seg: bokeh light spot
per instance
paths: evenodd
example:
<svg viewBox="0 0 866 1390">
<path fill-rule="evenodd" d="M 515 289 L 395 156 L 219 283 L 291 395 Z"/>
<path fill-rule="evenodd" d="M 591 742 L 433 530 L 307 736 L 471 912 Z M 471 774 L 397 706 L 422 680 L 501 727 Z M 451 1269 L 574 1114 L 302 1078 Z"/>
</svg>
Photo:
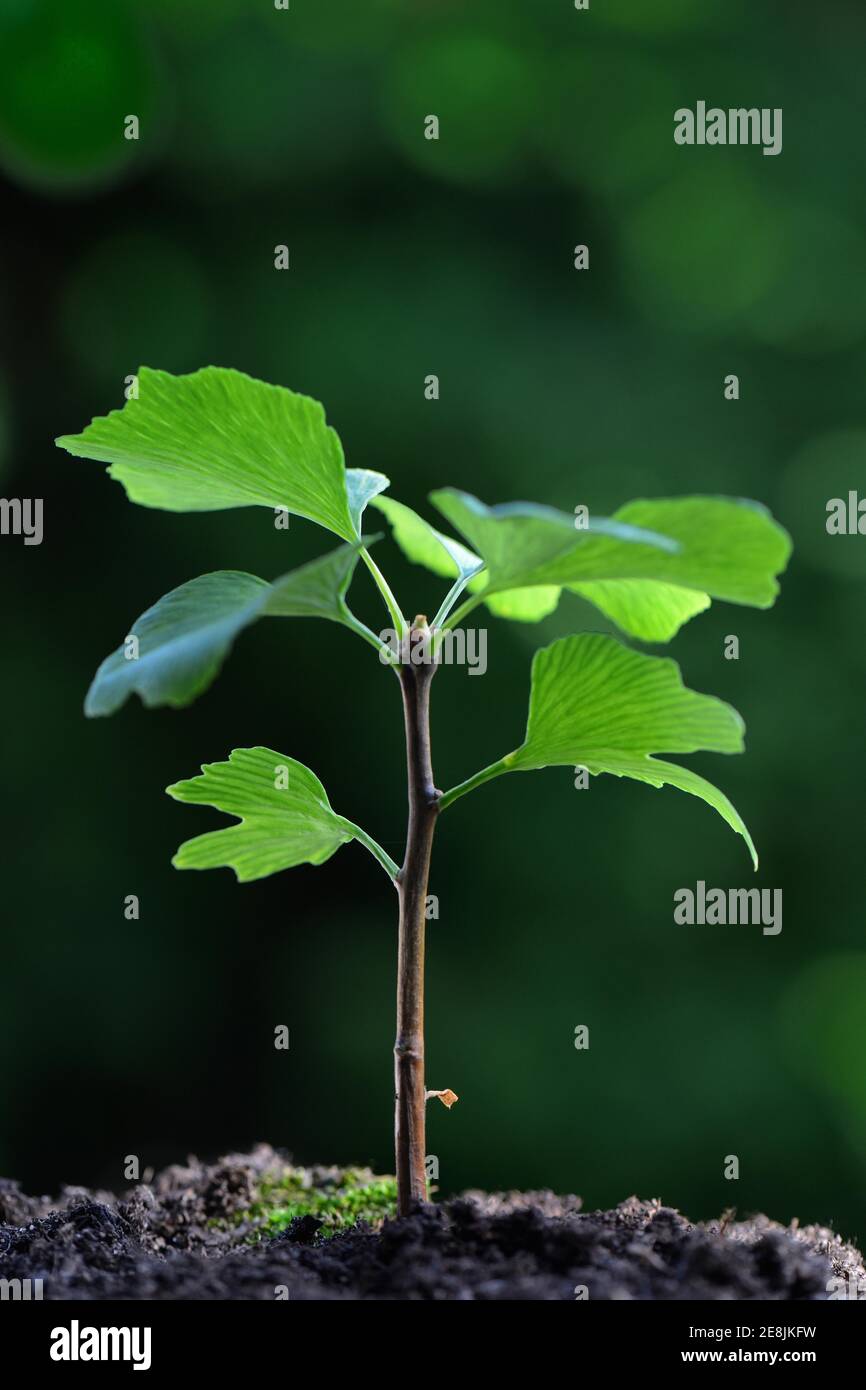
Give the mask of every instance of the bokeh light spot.
<svg viewBox="0 0 866 1390">
<path fill-rule="evenodd" d="M 88 251 L 73 271 L 61 311 L 61 330 L 68 350 L 85 378 L 102 386 L 114 382 L 120 396 L 126 374 L 135 373 L 142 364 L 173 371 L 194 371 L 207 357 L 205 326 L 208 318 L 208 296 L 205 282 L 194 256 L 166 237 L 138 232 L 128 232 L 104 239 Z"/>
<path fill-rule="evenodd" d="M 150 47 L 134 13 L 120 0 L 66 0 L 61 4 L 33 0 L 29 5 L 4 6 L 0 16 L 0 161 L 14 177 L 43 186 L 66 187 L 106 180 L 129 164 L 145 145 L 145 134 L 155 126 L 158 102 L 156 74 Z M 137 114 L 143 131 L 140 142 L 124 139 L 124 117 Z"/>
</svg>

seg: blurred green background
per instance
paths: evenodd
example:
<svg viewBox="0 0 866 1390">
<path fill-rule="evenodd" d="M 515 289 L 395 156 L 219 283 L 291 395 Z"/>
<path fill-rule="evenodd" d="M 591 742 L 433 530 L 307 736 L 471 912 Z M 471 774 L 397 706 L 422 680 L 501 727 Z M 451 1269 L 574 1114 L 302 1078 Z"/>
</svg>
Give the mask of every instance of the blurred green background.
<svg viewBox="0 0 866 1390">
<path fill-rule="evenodd" d="M 406 819 L 398 686 L 349 632 L 316 623 L 263 624 L 243 636 L 217 685 L 187 712 L 147 712 L 135 701 L 110 721 L 84 722 L 81 702 L 93 670 L 142 610 L 168 589 L 210 568 L 244 568 L 271 578 L 329 547 L 331 538 L 299 520 L 279 533 L 265 509 L 181 516 L 133 507 L 100 467 L 57 452 L 52 439 L 123 403 L 124 379 L 142 363 L 182 373 L 215 362 L 303 390 L 324 402 L 351 464 L 386 471 L 395 496 L 424 510 L 431 488 L 456 483 L 492 502 L 523 498 L 606 513 L 633 496 L 712 491 L 764 500 L 792 532 L 797 550 L 776 608 L 766 613 L 715 605 L 673 643 L 688 684 L 734 702 L 748 723 L 747 756 L 690 760 L 730 793 L 762 852 L 756 881 L 743 845 L 706 807 L 678 794 L 602 778 L 578 793 L 568 768 L 499 780 L 458 804 L 439 824 L 431 890 L 441 899 L 428 950 L 428 1084 L 460 1093 L 455 1111 L 431 1108 L 428 1145 L 440 1162 L 440 1190 L 553 1186 L 605 1207 L 637 1190 L 705 1219 L 728 1206 L 827 1223 L 866 1238 L 866 950 L 863 937 L 866 539 L 825 534 L 826 500 L 866 486 L 863 5 L 782 0 L 594 0 L 586 13 L 561 0 L 505 5 L 499 0 L 296 0 L 280 12 L 268 0 L 4 1 L 0 23 L 0 162 L 3 171 L 0 480 L 4 495 L 45 497 L 45 543 L 2 539 L 3 1000 L 0 1015 L 0 1172 L 48 1192 L 65 1182 L 122 1185 L 125 1154 L 151 1165 L 270 1141 L 307 1160 L 391 1163 L 395 902 L 374 862 L 355 845 L 329 863 L 240 888 L 228 872 L 180 876 L 169 865 L 177 843 L 220 818 L 171 803 L 161 789 L 235 747 L 264 742 L 314 767 L 337 805 L 399 856 Z M 433 688 L 437 784 L 448 787 L 521 741 L 533 647 L 603 620 L 573 598 L 539 628 L 490 621 L 487 677 L 445 668 Z M 784 108 L 784 150 L 675 147 L 672 112 L 697 103 Z M 702 878 L 710 885 L 783 888 L 785 929 L 674 926 L 673 892 Z M 408 611 L 434 611 L 443 585 L 383 542 L 377 551 Z M 379 628 L 377 599 L 361 571 L 352 604 Z M 590 245 L 590 272 L 573 270 L 575 244 Z M 291 271 L 274 271 L 274 245 L 290 246 Z M 288 1055 L 272 1048 L 277 1023 L 291 1027 Z M 723 399 L 727 373 L 740 375 L 741 400 Z M 426 374 L 440 375 L 441 400 L 424 400 Z M 128 893 L 140 895 L 141 921 L 123 919 Z M 740 636 L 740 662 L 722 658 L 728 633 Z M 740 1181 L 723 1179 L 727 1154 L 740 1156 Z M 440 116 L 439 142 L 422 138 L 429 113 Z M 588 1053 L 572 1046 L 579 1023 L 591 1028 Z M 140 140 L 122 138 L 128 114 L 140 117 Z"/>
</svg>

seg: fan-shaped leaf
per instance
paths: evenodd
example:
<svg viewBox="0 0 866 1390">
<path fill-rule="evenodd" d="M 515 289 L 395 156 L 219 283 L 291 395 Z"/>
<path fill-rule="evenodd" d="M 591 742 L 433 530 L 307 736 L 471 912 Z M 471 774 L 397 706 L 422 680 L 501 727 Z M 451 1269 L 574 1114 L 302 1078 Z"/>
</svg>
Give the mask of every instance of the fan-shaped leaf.
<svg viewBox="0 0 866 1390">
<path fill-rule="evenodd" d="M 623 631 L 646 642 L 668 642 L 685 622 L 711 605 L 711 597 L 702 591 L 653 580 L 626 579 L 622 580 L 602 580 L 592 583 L 570 585 L 569 589 L 593 604 Z M 531 589 L 521 592 L 534 593 L 539 591 Z"/>
<path fill-rule="evenodd" d="M 219 571 L 198 577 L 169 592 L 136 620 L 126 641 L 101 663 L 86 697 L 85 713 L 89 716 L 109 715 L 122 706 L 130 694 L 137 693 L 146 706 L 186 706 L 211 685 L 238 633 L 262 616 L 320 617 L 358 628 L 344 599 L 358 558 L 361 541 L 346 545 L 291 572 L 271 584 L 253 575 L 235 571 Z"/>
<path fill-rule="evenodd" d="M 483 567 L 484 562 L 460 543 L 435 529 L 414 510 L 390 497 L 377 497 L 373 504 L 386 516 L 392 527 L 394 538 L 409 560 L 425 566 L 433 572 L 444 577 L 467 579 Z"/>
<path fill-rule="evenodd" d="M 362 473 L 347 482 L 342 447 L 334 430 L 326 425 L 324 409 L 318 402 L 282 387 L 268 384 L 231 369 L 208 367 L 182 377 L 142 366 L 138 375 L 138 396 L 106 416 L 97 418 L 80 434 L 63 436 L 55 442 L 73 455 L 110 463 L 109 474 L 123 484 L 132 502 L 173 511 L 207 511 L 254 505 L 281 507 L 324 526 L 346 540 L 358 538 L 360 512 L 372 493 L 367 489 L 383 475 Z"/>
<path fill-rule="evenodd" d="M 366 846 L 393 880 L 399 868 L 365 832 L 333 811 L 320 780 L 302 764 L 268 748 L 234 749 L 226 762 L 203 765 L 201 775 L 168 787 L 166 792 L 178 801 L 209 806 L 239 818 L 238 824 L 199 836 L 182 844 L 172 862 L 180 869 L 233 868 L 240 883 L 255 880 L 303 863 L 321 865 L 343 844 L 356 839 Z"/>
<path fill-rule="evenodd" d="M 489 508 L 471 496 L 449 489 L 433 494 L 433 501 L 484 557 L 488 569 L 469 586 L 473 592 L 483 592 L 491 610 L 505 616 L 534 622 L 555 609 L 559 588 L 566 587 L 592 602 L 625 632 L 646 641 L 668 641 L 686 620 L 709 606 L 711 596 L 758 607 L 769 607 L 778 591 L 776 577 L 784 568 L 790 552 L 790 539 L 764 508 L 752 502 L 710 497 L 631 502 L 610 518 L 590 518 L 588 530 L 575 530 L 572 518 L 561 512 L 524 503 Z"/>
<path fill-rule="evenodd" d="M 443 795 L 439 809 L 444 809 L 465 792 L 504 772 L 536 769 L 552 765 L 584 765 L 591 774 L 609 773 L 638 780 L 657 787 L 670 784 L 705 800 L 744 838 L 757 868 L 756 852 L 747 828 L 729 800 L 709 782 L 688 769 L 656 758 L 657 753 L 688 753 L 704 750 L 735 754 L 743 749 L 743 723 L 736 710 L 722 701 L 685 688 L 676 662 L 632 651 L 612 638 L 595 633 L 566 637 L 537 652 L 533 662 L 529 715 L 525 739 L 518 749 Z"/>
</svg>

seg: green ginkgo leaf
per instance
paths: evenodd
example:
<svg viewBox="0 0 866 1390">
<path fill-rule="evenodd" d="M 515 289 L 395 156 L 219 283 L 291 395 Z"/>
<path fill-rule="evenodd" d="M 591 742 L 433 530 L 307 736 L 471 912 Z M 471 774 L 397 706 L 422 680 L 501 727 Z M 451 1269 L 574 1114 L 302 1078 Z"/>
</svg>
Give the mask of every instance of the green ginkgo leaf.
<svg viewBox="0 0 866 1390">
<path fill-rule="evenodd" d="M 172 862 L 179 869 L 233 868 L 239 882 L 252 881 L 303 863 L 321 865 L 342 845 L 356 839 L 368 849 L 393 880 L 399 868 L 372 838 L 350 821 L 334 813 L 320 780 L 304 765 L 273 750 L 257 747 L 232 751 L 227 761 L 203 765 L 202 774 L 166 788 L 168 794 L 178 801 L 209 806 L 238 818 L 239 824 L 197 836 L 181 845 Z"/>
<path fill-rule="evenodd" d="M 627 579 L 623 580 L 602 580 L 591 583 L 569 585 L 569 590 L 588 600 L 623 631 L 646 642 L 666 642 L 672 639 L 685 622 L 711 605 L 710 596 L 702 591 L 654 580 Z M 530 589 L 520 592 L 535 593 L 542 590 Z"/>
<path fill-rule="evenodd" d="M 346 470 L 346 482 L 350 513 L 356 532 L 360 537 L 362 518 L 366 507 L 390 485 L 390 480 L 384 475 L 372 470 L 351 468 Z"/>
<path fill-rule="evenodd" d="M 490 508 L 468 495 L 449 489 L 433 494 L 433 501 L 483 556 L 488 569 L 469 586 L 482 594 L 493 612 L 531 622 L 554 610 L 562 586 L 591 601 L 624 631 L 645 641 L 668 641 L 686 620 L 708 607 L 712 597 L 759 607 L 771 605 L 778 591 L 776 577 L 784 568 L 790 553 L 790 539 L 764 508 L 753 502 L 711 497 L 631 502 L 609 518 L 590 518 L 588 529 L 575 531 L 573 518 L 555 510 L 522 503 Z"/>
<path fill-rule="evenodd" d="M 473 595 L 492 588 L 482 560 L 472 552 L 459 547 L 465 559 L 462 570 L 454 550 L 460 544 L 435 530 L 414 512 L 392 499 L 384 498 L 376 503 L 392 523 L 395 538 L 408 558 L 442 575 L 470 579 L 469 590 Z M 484 602 L 495 616 L 523 622 L 538 622 L 557 608 L 562 592 L 561 585 L 535 585 L 485 593 Z M 626 630 L 632 630 L 626 625 L 639 606 L 643 611 L 652 599 L 623 594 L 619 600 L 614 592 L 615 582 L 609 581 L 605 585 L 606 593 L 601 593 L 601 585 L 572 586 Z M 574 527 L 571 519 L 547 509 L 530 508 L 531 520 L 540 520 L 544 530 L 553 518 L 556 530 L 547 532 L 553 537 L 553 549 L 557 554 L 562 541 L 562 526 L 566 524 L 568 544 L 574 542 Z M 660 622 L 658 609 L 652 608 L 650 615 L 657 627 Z M 651 640 L 665 640 L 659 636 Z"/>
<path fill-rule="evenodd" d="M 377 498 L 374 504 L 384 514 L 391 524 L 394 538 L 408 559 L 440 575 L 468 585 L 470 592 L 479 592 L 487 583 L 483 560 L 454 539 L 437 530 L 412 509 L 390 497 Z M 495 615 L 520 621 L 535 622 L 553 612 L 559 603 L 562 588 L 538 586 L 495 593 L 486 600 L 488 607 Z"/>
<path fill-rule="evenodd" d="M 537 622 L 550 615 L 558 606 L 562 591 L 560 586 L 537 585 L 533 587 L 526 587 L 500 591 L 485 597 L 486 606 L 496 616 L 516 621 L 527 622 Z M 482 575 L 477 586 L 479 590 L 484 588 Z M 475 588 L 470 584 L 470 590 Z"/>
<path fill-rule="evenodd" d="M 763 505 L 750 500 L 708 496 L 695 496 L 682 498 L 635 500 L 618 509 L 613 520 L 630 526 L 656 531 L 676 542 L 676 551 L 666 556 L 643 554 L 637 560 L 633 551 L 629 552 L 627 569 L 617 565 L 617 574 L 571 575 L 568 564 L 559 567 L 566 585 L 584 578 L 654 579 L 701 592 L 714 598 L 762 609 L 771 607 L 780 589 L 776 578 L 786 567 L 791 551 L 791 539 Z"/>
<path fill-rule="evenodd" d="M 610 518 L 589 517 L 586 529 L 576 529 L 575 518 L 550 507 L 521 502 L 488 507 L 470 494 L 449 488 L 432 493 L 430 498 L 486 564 L 487 576 L 484 594 L 530 586 L 563 584 L 569 581 L 624 577 L 618 570 L 629 563 L 653 563 L 645 557 L 672 557 L 679 549 L 678 543 L 664 535 Z"/>
<path fill-rule="evenodd" d="M 592 584 L 572 584 L 570 589 L 590 601 L 623 630 L 649 641 L 668 641 L 687 618 L 707 607 L 711 601 L 707 595 L 654 581 L 605 580 Z M 408 559 L 442 576 L 473 581 L 468 586 L 471 593 L 479 593 L 489 584 L 483 560 L 458 542 L 435 529 L 414 511 L 391 497 L 381 497 L 373 503 L 391 522 L 394 538 Z M 491 593 L 485 599 L 487 607 L 496 616 L 523 622 L 538 622 L 558 607 L 562 591 L 561 586 L 536 585 Z"/>
<path fill-rule="evenodd" d="M 438 531 L 411 508 L 391 497 L 377 497 L 373 503 L 390 522 L 395 540 L 410 561 L 424 566 L 440 576 L 458 579 L 468 579 L 483 567 L 484 561 L 456 540 Z"/>
<path fill-rule="evenodd" d="M 385 497 L 374 503 L 391 522 L 394 537 L 409 560 L 425 566 L 438 575 L 468 582 L 469 591 L 475 595 L 490 587 L 483 560 L 458 542 L 435 529 L 414 511 L 394 499 Z M 493 615 L 523 622 L 536 622 L 552 613 L 559 604 L 562 586 L 536 586 L 502 590 L 486 594 L 484 601 Z M 573 526 L 567 517 L 568 527 L 567 538 L 570 545 L 574 538 Z M 604 606 L 589 591 L 583 595 L 600 607 Z M 561 540 L 561 515 L 557 519 L 556 542 Z M 550 521 L 550 510 L 545 509 L 544 521 Z M 608 615 L 616 621 L 615 613 L 609 611 Z M 615 605 L 612 595 L 609 607 Z"/>
<path fill-rule="evenodd" d="M 81 434 L 62 436 L 55 442 L 73 455 L 109 463 L 109 474 L 123 484 L 130 499 L 145 506 L 175 511 L 209 511 L 254 505 L 281 508 L 316 522 L 348 541 L 359 537 L 360 511 L 373 492 L 364 490 L 383 476 L 362 471 L 348 482 L 342 448 L 336 432 L 326 424 L 324 410 L 318 402 L 283 387 L 267 384 L 232 369 L 208 367 L 182 377 L 142 366 L 138 375 L 138 394 L 118 410 L 93 420 Z"/>
<path fill-rule="evenodd" d="M 371 547 L 380 537 L 374 536 L 352 544 L 348 544 L 317 558 L 277 579 L 269 586 L 271 591 L 263 610 L 267 616 L 316 617 L 356 627 L 356 622 L 347 605 L 345 597 L 352 580 L 362 544 Z"/>
<path fill-rule="evenodd" d="M 439 803 L 442 810 L 466 792 L 505 772 L 537 769 L 553 765 L 585 766 L 591 774 L 607 773 L 630 778 L 658 787 L 668 784 L 695 795 L 714 807 L 730 826 L 745 838 L 756 868 L 758 859 L 749 832 L 731 802 L 713 785 L 689 769 L 660 759 L 655 754 L 706 751 L 735 753 L 743 751 L 743 720 L 731 706 L 716 698 L 694 692 L 684 687 L 678 665 L 670 659 L 654 657 L 628 649 L 614 639 L 600 634 L 582 634 L 561 639 L 537 652 L 533 661 L 529 714 L 525 739 L 519 748 L 445 794 Z"/>
<path fill-rule="evenodd" d="M 252 575 L 236 571 L 219 571 L 201 576 L 169 592 L 135 621 L 124 643 L 101 663 L 84 702 L 87 716 L 110 715 L 123 705 L 130 694 L 137 693 L 147 707 L 188 705 L 211 685 L 239 632 L 263 616 L 319 617 L 345 624 L 357 632 L 361 627 L 344 600 L 357 562 L 361 541 L 342 546 L 271 583 Z"/>
</svg>

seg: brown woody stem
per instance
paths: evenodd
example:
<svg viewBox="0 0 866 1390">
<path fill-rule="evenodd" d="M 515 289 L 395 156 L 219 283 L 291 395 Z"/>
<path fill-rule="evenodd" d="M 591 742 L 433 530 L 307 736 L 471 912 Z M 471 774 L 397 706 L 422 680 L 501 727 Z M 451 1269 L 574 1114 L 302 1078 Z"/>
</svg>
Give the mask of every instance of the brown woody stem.
<svg viewBox="0 0 866 1390">
<path fill-rule="evenodd" d="M 433 782 L 429 724 L 429 688 L 437 666 L 431 661 L 412 662 L 411 655 L 430 635 L 424 618 L 416 618 L 404 647 L 402 663 L 397 669 L 402 691 L 406 735 L 409 813 L 405 859 L 397 879 L 400 912 L 399 921 L 397 999 L 397 1030 L 394 1051 L 395 1075 L 395 1140 L 399 1214 L 407 1215 L 416 1201 L 426 1201 L 424 1034 L 424 956 L 427 888 L 432 845 L 440 795 Z"/>
</svg>

